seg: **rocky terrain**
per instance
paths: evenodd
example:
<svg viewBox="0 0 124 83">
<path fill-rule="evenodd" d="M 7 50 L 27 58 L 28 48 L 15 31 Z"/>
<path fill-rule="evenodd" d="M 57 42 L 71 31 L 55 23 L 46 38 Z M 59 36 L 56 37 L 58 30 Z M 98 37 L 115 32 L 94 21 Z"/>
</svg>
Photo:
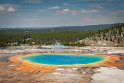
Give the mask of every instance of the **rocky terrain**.
<svg viewBox="0 0 124 83">
<path fill-rule="evenodd" d="M 124 70 L 123 69 L 124 67 L 121 68 L 121 70 L 115 67 L 109 67 L 111 68 L 107 67 L 101 67 L 96 70 L 99 71 L 99 73 L 95 73 L 92 77 L 93 81 L 92 79 L 91 83 L 112 83 L 110 82 L 115 83 L 123 83 L 124 81 L 123 76 L 124 78 Z"/>
<path fill-rule="evenodd" d="M 19 65 L 6 64 L 0 63 L 0 83 L 30 83 L 28 82 L 33 83 L 90 83 L 91 81 L 91 77 L 94 72 L 95 72 L 95 68 L 89 67 L 91 68 L 86 67 L 88 68 L 82 68 L 84 67 L 80 68 L 57 68 L 51 72 L 43 73 L 45 72 L 29 72 L 21 71 L 16 69 L 16 65 L 17 66 Z"/>
<path fill-rule="evenodd" d="M 57 68 L 55 69 L 51 72 L 43 73 L 45 72 L 29 72 L 21 71 L 16 69 L 16 65 L 17 66 L 19 65 L 6 64 L 0 63 L 0 83 L 111 83 L 109 82 L 118 83 L 123 83 L 124 79 L 123 81 L 124 72 L 123 67 L 119 68 L 119 69 L 115 67 L 88 67 L 72 68 Z"/>
<path fill-rule="evenodd" d="M 124 72 L 124 68 L 123 66 L 115 67 L 84 67 L 82 66 L 78 68 L 70 67 L 61 67 L 55 68 L 49 72 L 41 72 L 39 71 L 39 67 L 32 71 L 26 71 L 17 69 L 21 66 L 23 67 L 22 64 L 18 63 L 14 63 L 10 62 L 8 58 L 17 54 L 10 54 L 7 52 L 6 54 L 2 53 L 0 55 L 0 83 L 111 83 L 109 82 L 118 83 L 123 83 Z M 115 47 L 117 48 L 111 47 L 106 47 L 102 48 L 100 47 L 96 47 L 93 49 L 94 47 L 89 49 L 91 49 L 95 51 L 93 52 L 98 53 L 95 50 L 99 50 L 97 51 L 101 53 L 107 53 L 111 54 L 115 53 L 119 55 L 117 56 L 122 56 L 122 58 L 115 63 L 119 64 L 123 64 L 124 62 L 124 58 L 123 56 L 124 52 L 122 47 Z M 27 68 L 31 69 L 30 68 L 29 64 L 26 68 L 29 69 Z M 83 47 L 86 49 L 89 47 Z M 104 51 L 106 52 L 103 52 Z M 32 68 L 32 65 L 31 66 Z"/>
</svg>

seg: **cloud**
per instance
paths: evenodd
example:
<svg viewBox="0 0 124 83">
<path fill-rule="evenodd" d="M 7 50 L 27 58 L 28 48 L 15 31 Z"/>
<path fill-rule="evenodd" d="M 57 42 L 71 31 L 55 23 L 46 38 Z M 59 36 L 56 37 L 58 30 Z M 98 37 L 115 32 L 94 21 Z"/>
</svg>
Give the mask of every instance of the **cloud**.
<svg viewBox="0 0 124 83">
<path fill-rule="evenodd" d="M 68 9 L 64 9 L 56 11 L 56 13 L 61 14 L 69 14 L 70 13 L 70 9 L 66 8 Z"/>
<path fill-rule="evenodd" d="M 13 7 L 9 7 L 7 11 L 8 12 L 15 12 L 17 10 Z"/>
<path fill-rule="evenodd" d="M 52 10 L 56 10 L 61 8 L 58 6 L 53 6 L 55 7 L 49 7 L 48 9 Z"/>
<path fill-rule="evenodd" d="M 0 8 L 0 13 L 5 13 L 16 12 L 17 10 L 13 5 L 9 5 L 7 4 L 5 5 L 1 5 Z"/>
<path fill-rule="evenodd" d="M 83 10 L 80 12 L 85 13 L 89 13 L 98 12 L 98 10 L 93 9 L 91 10 Z"/>
<path fill-rule="evenodd" d="M 60 10 L 63 12 L 67 12 L 71 9 L 62 9 L 64 10 Z"/>
<path fill-rule="evenodd" d="M 0 12 L 6 11 L 4 10 L 6 9 L 2 6 L 0 6 Z"/>
<path fill-rule="evenodd" d="M 57 14 L 69 14 L 74 15 L 86 13 L 94 13 L 99 11 L 94 9 L 84 10 L 77 10 L 66 8 L 67 9 L 63 9 L 55 11 Z"/>
<path fill-rule="evenodd" d="M 76 15 L 79 14 L 79 11 L 75 10 L 73 10 L 70 12 L 72 15 Z"/>
</svg>

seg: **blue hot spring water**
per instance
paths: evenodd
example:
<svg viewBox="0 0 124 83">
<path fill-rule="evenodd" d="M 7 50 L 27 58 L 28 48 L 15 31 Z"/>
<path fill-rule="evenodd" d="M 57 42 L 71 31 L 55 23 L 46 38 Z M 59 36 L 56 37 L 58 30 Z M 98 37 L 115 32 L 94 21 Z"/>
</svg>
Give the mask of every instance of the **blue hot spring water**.
<svg viewBox="0 0 124 83">
<path fill-rule="evenodd" d="M 83 55 L 77 55 L 63 54 L 38 54 L 36 55 L 26 56 L 22 57 L 23 60 L 27 60 L 34 63 L 42 64 L 57 65 L 73 65 L 84 64 L 88 64 L 104 60 L 106 58 L 101 56 L 96 55 L 90 56 L 92 55 L 85 55 L 87 56 Z"/>
</svg>

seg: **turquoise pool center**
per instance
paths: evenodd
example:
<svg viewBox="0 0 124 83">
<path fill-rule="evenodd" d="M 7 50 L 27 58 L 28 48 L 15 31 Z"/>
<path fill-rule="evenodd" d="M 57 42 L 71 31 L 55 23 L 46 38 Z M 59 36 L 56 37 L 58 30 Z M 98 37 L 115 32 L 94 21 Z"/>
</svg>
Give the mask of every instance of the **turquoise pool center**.
<svg viewBox="0 0 124 83">
<path fill-rule="evenodd" d="M 85 64 L 89 64 L 101 61 L 105 59 L 105 57 L 97 55 L 84 55 L 70 54 L 35 54 L 37 55 L 25 56 L 21 58 L 24 60 L 25 60 L 35 63 L 41 64 L 56 65 L 72 65 Z"/>
</svg>

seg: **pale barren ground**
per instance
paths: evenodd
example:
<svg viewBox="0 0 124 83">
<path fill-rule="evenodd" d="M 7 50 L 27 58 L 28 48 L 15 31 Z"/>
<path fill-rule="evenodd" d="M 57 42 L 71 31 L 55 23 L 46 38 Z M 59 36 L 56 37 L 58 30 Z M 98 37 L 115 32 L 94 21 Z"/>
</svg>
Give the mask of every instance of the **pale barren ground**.
<svg viewBox="0 0 124 83">
<path fill-rule="evenodd" d="M 66 68 L 64 67 L 56 68 L 49 72 L 41 72 L 35 71 L 37 72 L 31 71 L 30 72 L 19 70 L 16 68 L 22 64 L 14 64 L 10 62 L 9 62 L 8 58 L 12 56 L 14 54 L 0 54 L 0 83 L 112 83 L 124 83 L 124 78 L 123 80 L 124 74 L 124 67 L 89 67 L 71 68 Z M 122 57 L 123 55 L 123 49 L 119 50 L 110 48 L 110 50 L 103 53 L 112 53 L 121 54 Z M 124 59 L 123 58 L 116 63 L 124 63 Z"/>
</svg>

